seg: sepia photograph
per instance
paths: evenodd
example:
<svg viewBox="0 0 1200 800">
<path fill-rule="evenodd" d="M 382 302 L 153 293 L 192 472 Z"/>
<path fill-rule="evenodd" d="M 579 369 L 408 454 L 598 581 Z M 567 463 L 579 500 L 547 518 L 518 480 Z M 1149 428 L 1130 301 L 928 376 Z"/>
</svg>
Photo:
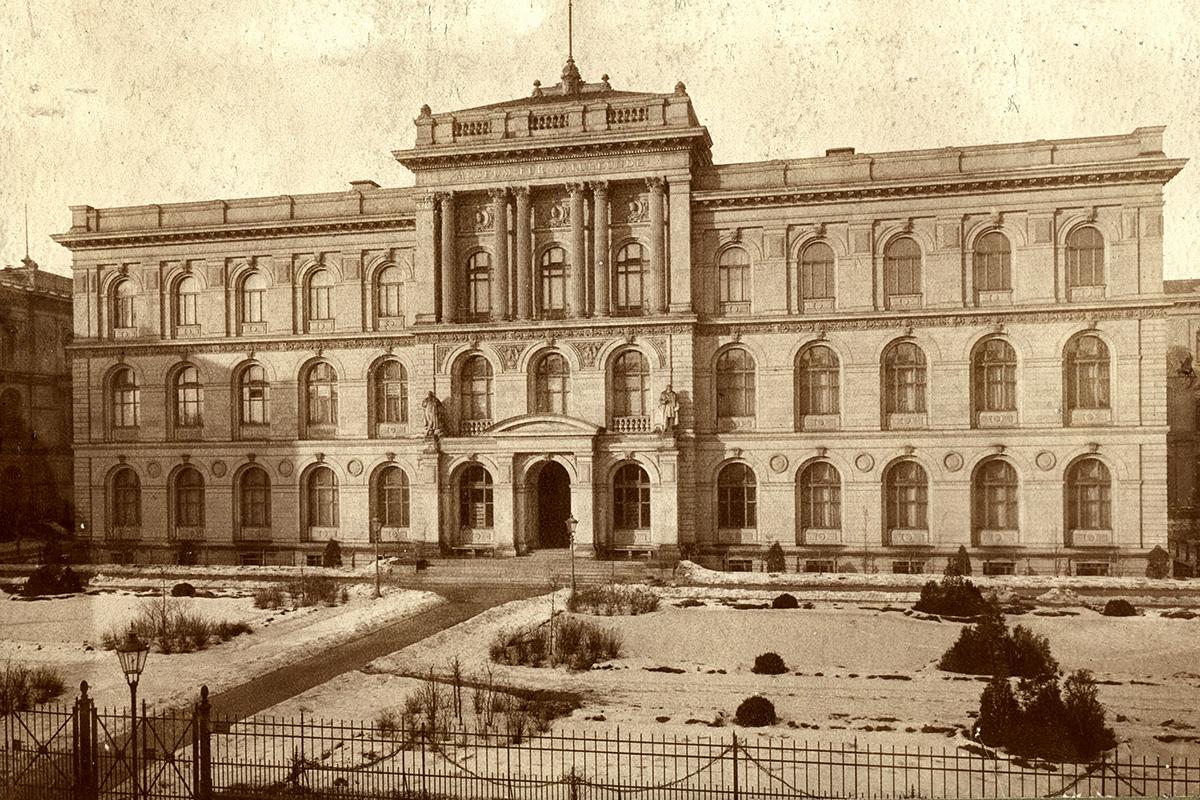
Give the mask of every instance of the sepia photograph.
<svg viewBox="0 0 1200 800">
<path fill-rule="evenodd" d="M 646 0 L 134 0 L 13 0 L 0 10 L 0 800 L 750 800 L 836 798 L 1200 797 L 1200 251 L 1200 15 L 1189 0 Z"/>
</svg>

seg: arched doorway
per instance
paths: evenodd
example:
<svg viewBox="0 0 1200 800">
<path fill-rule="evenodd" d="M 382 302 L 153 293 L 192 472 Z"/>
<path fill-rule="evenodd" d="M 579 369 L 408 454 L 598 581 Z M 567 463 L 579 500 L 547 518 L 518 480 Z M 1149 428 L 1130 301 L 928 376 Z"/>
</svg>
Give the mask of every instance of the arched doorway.
<svg viewBox="0 0 1200 800">
<path fill-rule="evenodd" d="M 568 546 L 569 538 L 566 530 L 565 521 L 571 514 L 570 480 L 566 469 L 561 465 L 552 461 L 546 461 L 539 471 L 537 481 L 537 529 L 537 548 L 563 548 Z"/>
</svg>

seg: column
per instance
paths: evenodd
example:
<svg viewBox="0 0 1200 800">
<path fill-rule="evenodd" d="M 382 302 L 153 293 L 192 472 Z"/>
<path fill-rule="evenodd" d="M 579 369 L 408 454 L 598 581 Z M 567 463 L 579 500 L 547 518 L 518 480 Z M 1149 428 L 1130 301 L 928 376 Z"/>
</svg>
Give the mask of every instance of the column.
<svg viewBox="0 0 1200 800">
<path fill-rule="evenodd" d="M 455 204 L 453 194 L 448 192 L 440 195 L 441 232 L 441 279 L 442 293 L 441 297 L 442 323 L 452 323 L 457 320 L 457 274 L 455 236 Z"/>
<path fill-rule="evenodd" d="M 594 281 L 593 291 L 595 312 L 598 317 L 608 317 L 610 312 L 611 285 L 609 275 L 610 243 L 609 230 L 609 204 L 607 191 L 608 185 L 606 181 L 597 181 L 590 184 L 593 194 L 593 219 Z"/>
<path fill-rule="evenodd" d="M 650 228 L 649 233 L 650 309 L 652 315 L 666 313 L 664 283 L 664 180 L 660 178 L 650 178 L 646 180 L 649 192 L 648 215 Z"/>
<path fill-rule="evenodd" d="M 580 182 L 566 185 L 570 195 L 571 258 L 570 315 L 579 318 L 587 316 L 587 287 L 586 283 L 587 265 L 586 235 L 584 227 L 585 201 L 584 193 L 585 187 Z"/>
<path fill-rule="evenodd" d="M 509 306 L 508 255 L 508 233 L 507 190 L 502 187 L 489 190 L 492 201 L 493 231 L 493 244 L 492 279 L 490 284 L 491 304 L 491 315 L 494 320 L 510 320 Z"/>
<path fill-rule="evenodd" d="M 522 320 L 529 320 L 532 314 L 531 239 L 530 210 L 530 187 L 517 187 L 513 189 L 516 198 L 515 217 L 515 232 L 516 286 L 517 292 L 516 301 L 517 317 Z"/>
</svg>

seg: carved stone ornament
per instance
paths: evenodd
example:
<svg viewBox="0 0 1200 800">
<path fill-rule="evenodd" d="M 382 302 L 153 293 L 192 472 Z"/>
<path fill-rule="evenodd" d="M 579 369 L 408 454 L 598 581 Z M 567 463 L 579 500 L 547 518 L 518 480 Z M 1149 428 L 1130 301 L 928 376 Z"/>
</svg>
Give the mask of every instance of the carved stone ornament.
<svg viewBox="0 0 1200 800">
<path fill-rule="evenodd" d="M 210 470 L 213 476 L 219 478 L 223 477 L 226 473 L 227 467 L 224 461 L 218 460 L 211 463 Z"/>
<path fill-rule="evenodd" d="M 357 459 L 351 459 L 347 465 L 347 472 L 351 475 L 356 477 L 362 474 L 364 467 L 362 462 Z"/>
<path fill-rule="evenodd" d="M 1056 457 L 1049 451 L 1040 451 L 1035 457 L 1034 462 L 1041 470 L 1046 471 L 1053 469 L 1056 463 Z"/>
<path fill-rule="evenodd" d="M 964 464 L 964 460 L 962 455 L 956 452 L 951 452 L 946 454 L 943 460 L 943 464 L 948 471 L 955 472 L 961 470 Z"/>
<path fill-rule="evenodd" d="M 1100 448 L 1100 444 L 1097 442 L 1087 442 L 1086 447 L 1088 452 L 1093 454 L 1098 452 Z"/>
<path fill-rule="evenodd" d="M 521 354 L 524 350 L 524 346 L 519 344 L 502 344 L 494 346 L 505 370 L 515 370 L 518 366 Z"/>
<path fill-rule="evenodd" d="M 549 207 L 547 217 L 547 223 L 548 227 L 565 227 L 570 225 L 571 219 L 570 204 L 561 200 L 555 202 Z"/>
<path fill-rule="evenodd" d="M 156 478 L 160 476 L 162 472 L 162 469 L 160 465 L 157 461 L 151 461 L 146 468 L 147 474 L 152 478 Z"/>
<path fill-rule="evenodd" d="M 866 473 L 871 471 L 875 464 L 874 458 L 870 455 L 865 453 L 861 453 L 856 457 L 854 462 L 857 469 L 861 472 Z"/>
<path fill-rule="evenodd" d="M 771 470 L 777 474 L 783 473 L 787 468 L 789 463 L 787 457 L 782 454 L 775 454 L 770 459 L 768 463 Z"/>
<path fill-rule="evenodd" d="M 581 365 L 585 367 L 593 367 L 596 363 L 599 354 L 606 343 L 602 340 L 584 340 L 586 341 L 570 342 L 571 346 L 579 353 Z"/>
<path fill-rule="evenodd" d="M 631 224 L 645 223 L 648 219 L 648 203 L 643 197 L 637 197 L 629 200 L 624 206 L 624 222 Z"/>
<path fill-rule="evenodd" d="M 294 466 L 290 460 L 282 459 L 277 463 L 277 470 L 280 475 L 286 477 L 291 475 L 294 469 Z"/>
<path fill-rule="evenodd" d="M 739 459 L 742 457 L 743 450 L 740 448 L 729 448 L 726 452 L 726 458 Z"/>
<path fill-rule="evenodd" d="M 385 452 L 385 457 L 388 462 L 394 462 L 396 454 L 391 451 Z"/>
</svg>

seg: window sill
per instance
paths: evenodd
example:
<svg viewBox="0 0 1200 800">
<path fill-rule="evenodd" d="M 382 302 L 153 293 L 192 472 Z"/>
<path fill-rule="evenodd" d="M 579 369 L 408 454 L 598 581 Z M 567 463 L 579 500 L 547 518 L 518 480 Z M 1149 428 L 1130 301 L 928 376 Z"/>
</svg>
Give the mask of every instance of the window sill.
<svg viewBox="0 0 1200 800">
<path fill-rule="evenodd" d="M 189 441 L 201 439 L 203 434 L 203 426 L 195 425 L 197 426 L 176 426 L 173 432 L 173 438 L 178 441 Z"/>
<path fill-rule="evenodd" d="M 334 319 L 328 319 L 324 320 L 309 320 L 306 327 L 308 333 L 329 333 L 334 332 L 336 323 Z"/>
<path fill-rule="evenodd" d="M 732 529 L 724 528 L 718 528 L 717 533 L 717 544 L 752 544 L 758 542 L 757 529 L 753 528 Z"/>
<path fill-rule="evenodd" d="M 131 327 L 127 328 L 114 328 L 112 332 L 113 339 L 122 340 L 134 339 L 138 337 L 139 329 L 135 327 Z"/>
<path fill-rule="evenodd" d="M 106 541 L 135 541 L 141 539 L 141 528 L 130 526 L 115 526 L 110 528 L 106 537 Z"/>
<path fill-rule="evenodd" d="M 177 325 L 174 332 L 175 338 L 181 339 L 186 338 L 199 338 L 202 334 L 201 325 Z"/>
<path fill-rule="evenodd" d="M 402 316 L 397 317 L 382 317 L 377 320 L 376 325 L 376 330 L 383 331 L 393 331 L 406 329 L 406 319 Z"/>
<path fill-rule="evenodd" d="M 250 335 L 267 334 L 267 327 L 265 322 L 243 322 L 240 327 L 240 333 L 244 335 Z"/>
<path fill-rule="evenodd" d="M 1017 423 L 1017 415 L 1015 411 L 981 411 L 977 413 L 976 426 L 979 428 L 1000 428 L 1015 427 Z"/>
<path fill-rule="evenodd" d="M 622 417 L 613 417 L 612 424 L 610 430 L 614 433 L 649 433 L 651 429 L 649 416 L 626 416 Z"/>
<path fill-rule="evenodd" d="M 806 546 L 816 546 L 841 545 L 841 529 L 805 529 L 802 533 L 800 544 Z"/>
<path fill-rule="evenodd" d="M 484 434 L 492 425 L 492 420 L 488 419 L 475 419 L 471 420 L 464 420 L 460 426 L 460 435 L 467 436 L 479 436 Z"/>
<path fill-rule="evenodd" d="M 801 313 L 817 313 L 832 312 L 836 310 L 836 302 L 834 298 L 810 298 L 801 300 Z"/>
<path fill-rule="evenodd" d="M 929 534 L 928 530 L 922 529 L 894 529 L 889 532 L 889 541 L 888 546 L 898 547 L 913 546 L 924 546 L 929 544 Z"/>
<path fill-rule="evenodd" d="M 178 542 L 196 540 L 203 540 L 205 537 L 205 528 L 202 526 L 179 526 L 174 529 L 173 536 L 173 541 Z"/>
<path fill-rule="evenodd" d="M 982 547 L 1015 547 L 1019 545 L 1019 532 L 1016 530 L 978 530 L 978 544 Z"/>
<path fill-rule="evenodd" d="M 799 429 L 805 431 L 832 431 L 840 429 L 840 415 L 834 414 L 828 415 L 805 415 L 801 418 Z"/>
<path fill-rule="evenodd" d="M 460 547 L 486 545 L 494 545 L 495 541 L 494 528 L 472 528 L 460 527 L 455 538 L 455 545 Z"/>
<path fill-rule="evenodd" d="M 110 430 L 110 439 L 113 441 L 125 442 L 136 441 L 140 439 L 140 428 L 135 426 L 129 427 L 115 427 Z"/>
<path fill-rule="evenodd" d="M 1109 425 L 1112 421 L 1112 413 L 1111 409 L 1070 409 L 1068 420 L 1068 425 L 1072 427 L 1083 427 L 1097 425 Z"/>
<path fill-rule="evenodd" d="M 624 546 L 648 544 L 651 542 L 651 530 L 647 528 L 645 529 L 618 529 L 613 532 L 613 546 Z"/>
<path fill-rule="evenodd" d="M 1096 286 L 1078 286 L 1068 288 L 1068 302 L 1076 302 L 1104 299 L 1106 295 L 1106 288 L 1103 284 Z"/>
<path fill-rule="evenodd" d="M 333 439 L 337 437 L 338 430 L 336 425 L 320 424 L 308 424 L 305 429 L 305 439 Z"/>
<path fill-rule="evenodd" d="M 926 429 L 928 425 L 927 413 L 892 413 L 887 415 L 886 425 L 888 430 L 913 430 Z"/>
<path fill-rule="evenodd" d="M 305 541 L 316 542 L 339 538 L 340 534 L 340 529 L 336 527 L 321 527 L 311 526 L 306 529 L 306 534 Z"/>
<path fill-rule="evenodd" d="M 1000 306 L 1011 305 L 1012 301 L 1012 290 L 993 290 L 991 291 L 978 291 L 976 294 L 976 306 Z"/>
<path fill-rule="evenodd" d="M 922 307 L 923 301 L 923 294 L 896 294 L 885 297 L 885 307 L 890 310 L 910 309 Z"/>
<path fill-rule="evenodd" d="M 1110 547 L 1114 544 L 1112 531 L 1101 529 L 1072 529 L 1071 534 L 1071 547 Z"/>
<path fill-rule="evenodd" d="M 725 432 L 747 430 L 753 430 L 756 426 L 756 418 L 752 416 L 739 416 L 735 417 L 719 417 L 717 421 L 718 431 Z"/>
<path fill-rule="evenodd" d="M 271 425 L 267 424 L 240 424 L 238 428 L 238 438 L 242 440 L 264 440 L 270 438 Z"/>
<path fill-rule="evenodd" d="M 234 538 L 235 541 L 244 542 L 257 542 L 270 541 L 272 537 L 271 529 L 268 527 L 245 527 L 236 531 Z"/>
<path fill-rule="evenodd" d="M 408 423 L 377 423 L 375 430 L 376 438 L 398 438 L 406 434 L 408 430 Z"/>
<path fill-rule="evenodd" d="M 751 302 L 747 301 L 739 301 L 735 302 L 723 302 L 718 305 L 718 314 L 721 316 L 743 316 L 752 314 Z"/>
</svg>

